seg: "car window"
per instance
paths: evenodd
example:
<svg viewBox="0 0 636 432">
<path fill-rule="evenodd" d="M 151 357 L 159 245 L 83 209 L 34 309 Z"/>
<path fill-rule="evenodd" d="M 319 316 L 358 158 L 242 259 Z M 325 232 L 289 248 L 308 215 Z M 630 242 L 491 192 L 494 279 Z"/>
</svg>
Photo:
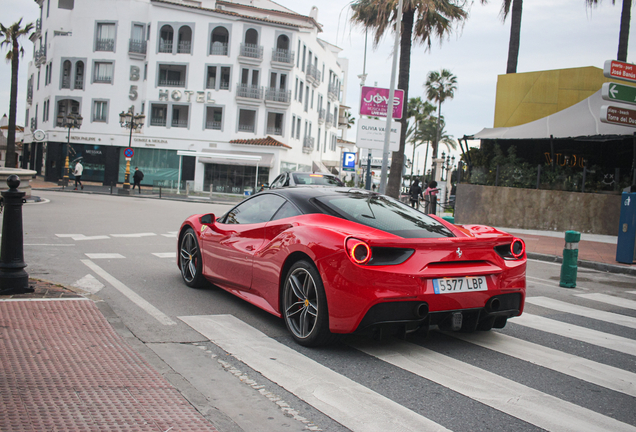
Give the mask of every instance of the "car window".
<svg viewBox="0 0 636 432">
<path fill-rule="evenodd" d="M 276 220 L 285 218 L 299 215 L 301 214 L 294 205 L 287 201 L 281 206 L 271 220 Z"/>
<path fill-rule="evenodd" d="M 355 195 L 348 194 L 342 195 L 325 196 L 314 199 L 347 219 L 405 238 L 421 238 L 454 237 L 453 233 L 441 223 L 427 215 L 416 210 L 411 207 L 391 198 L 384 196 L 365 194 Z"/>
<path fill-rule="evenodd" d="M 281 187 L 284 176 L 282 173 L 281 175 L 280 175 L 274 179 L 270 186 L 271 189 L 279 187 Z"/>
<path fill-rule="evenodd" d="M 293 175 L 294 183 L 297 185 L 321 185 L 340 186 L 344 185 L 340 179 L 334 176 L 320 174 L 306 173 L 295 173 L 291 175 Z"/>
<path fill-rule="evenodd" d="M 224 223 L 229 224 L 246 224 L 261 223 L 269 221 L 279 208 L 286 202 L 284 198 L 271 194 L 260 194 L 243 202 L 228 212 L 224 219 Z"/>
</svg>

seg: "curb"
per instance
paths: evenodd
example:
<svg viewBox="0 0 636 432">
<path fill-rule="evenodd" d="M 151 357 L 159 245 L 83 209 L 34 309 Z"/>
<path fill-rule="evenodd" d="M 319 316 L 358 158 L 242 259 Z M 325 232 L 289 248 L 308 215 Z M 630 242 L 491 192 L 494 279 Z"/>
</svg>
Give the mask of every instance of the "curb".
<svg viewBox="0 0 636 432">
<path fill-rule="evenodd" d="M 636 276 L 636 266 L 627 267 L 597 262 L 578 260 L 577 265 L 582 268 L 586 268 L 610 273 L 623 274 L 632 276 Z M 562 263 L 563 259 L 559 256 L 549 255 L 530 252 L 526 252 L 527 258 L 541 261 L 557 263 Z"/>
</svg>

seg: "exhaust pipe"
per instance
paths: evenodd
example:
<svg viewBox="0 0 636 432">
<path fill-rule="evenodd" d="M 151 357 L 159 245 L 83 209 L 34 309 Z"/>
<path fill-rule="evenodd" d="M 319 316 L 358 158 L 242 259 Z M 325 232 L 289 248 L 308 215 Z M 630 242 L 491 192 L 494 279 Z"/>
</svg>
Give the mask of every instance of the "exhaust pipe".
<svg viewBox="0 0 636 432">
<path fill-rule="evenodd" d="M 499 299 L 497 298 L 493 298 L 489 301 L 488 308 L 489 310 L 495 312 L 499 310 L 501 306 L 501 303 Z"/>
<path fill-rule="evenodd" d="M 418 304 L 417 304 L 414 309 L 415 316 L 418 318 L 425 318 L 428 314 L 429 311 L 428 304 L 423 302 Z"/>
</svg>

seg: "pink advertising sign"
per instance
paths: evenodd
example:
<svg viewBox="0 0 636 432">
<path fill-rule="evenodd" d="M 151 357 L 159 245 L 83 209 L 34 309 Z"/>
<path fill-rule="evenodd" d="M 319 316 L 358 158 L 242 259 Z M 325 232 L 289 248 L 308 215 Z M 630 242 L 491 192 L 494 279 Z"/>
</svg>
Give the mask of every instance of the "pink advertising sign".
<svg viewBox="0 0 636 432">
<path fill-rule="evenodd" d="M 362 87 L 361 96 L 360 115 L 376 117 L 387 117 L 387 108 L 390 90 L 385 88 L 367 87 Z M 396 89 L 394 95 L 392 119 L 402 119 L 404 91 L 402 90 Z"/>
</svg>

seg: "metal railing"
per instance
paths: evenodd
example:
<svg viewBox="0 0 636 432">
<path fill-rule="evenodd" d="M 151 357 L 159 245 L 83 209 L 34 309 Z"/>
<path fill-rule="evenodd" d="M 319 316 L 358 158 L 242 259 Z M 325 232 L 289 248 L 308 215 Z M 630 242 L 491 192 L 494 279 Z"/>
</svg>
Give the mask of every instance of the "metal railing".
<svg viewBox="0 0 636 432">
<path fill-rule="evenodd" d="M 61 87 L 65 89 L 70 89 L 71 86 L 70 85 L 71 80 L 70 77 L 63 77 L 62 81 L 62 85 Z"/>
<path fill-rule="evenodd" d="M 237 84 L 237 97 L 242 97 L 254 99 L 259 99 L 259 100 L 263 98 L 263 91 L 262 87 L 246 84 Z"/>
<path fill-rule="evenodd" d="M 94 78 L 94 82 L 97 83 L 112 83 L 112 76 L 101 75 L 99 76 L 95 76 Z"/>
<path fill-rule="evenodd" d="M 282 63 L 293 64 L 295 56 L 295 52 L 290 50 L 273 48 L 272 51 L 272 61 L 280 62 Z"/>
<path fill-rule="evenodd" d="M 150 121 L 150 125 L 153 126 L 160 126 L 165 127 L 167 123 L 166 118 L 157 118 L 151 117 Z"/>
<path fill-rule="evenodd" d="M 221 130 L 221 126 L 222 126 L 221 122 L 217 121 L 207 121 L 206 124 L 206 129 Z"/>
<path fill-rule="evenodd" d="M 187 128 L 188 124 L 188 120 L 187 119 L 181 120 L 176 119 L 172 119 L 171 124 L 172 127 L 185 128 Z"/>
<path fill-rule="evenodd" d="M 95 47 L 96 51 L 114 51 L 115 42 L 114 39 L 107 38 L 109 39 L 98 39 L 97 38 Z"/>
<path fill-rule="evenodd" d="M 178 43 L 177 52 L 180 53 L 185 53 L 190 54 L 191 52 L 192 46 L 192 42 L 190 41 L 181 41 Z"/>
<path fill-rule="evenodd" d="M 267 129 L 267 134 L 272 135 L 282 136 L 282 128 L 276 127 L 272 127 L 268 126 Z"/>
<path fill-rule="evenodd" d="M 334 118 L 333 114 L 329 113 L 327 113 L 326 116 L 326 122 L 327 124 L 331 124 L 335 126 L 334 122 Z"/>
<path fill-rule="evenodd" d="M 291 90 L 282 90 L 270 87 L 266 89 L 265 94 L 265 100 L 284 103 L 291 103 Z"/>
<path fill-rule="evenodd" d="M 185 87 L 185 80 L 177 80 L 159 79 L 158 84 L 159 86 L 174 87 Z"/>
<path fill-rule="evenodd" d="M 172 53 L 173 49 L 173 42 L 168 40 L 160 40 L 159 43 L 159 52 L 162 53 Z"/>
<path fill-rule="evenodd" d="M 323 108 L 322 108 L 318 110 L 318 122 L 320 123 L 324 123 L 326 115 L 326 110 Z"/>
<path fill-rule="evenodd" d="M 251 132 L 251 133 L 255 132 L 255 125 L 253 124 L 249 125 L 245 124 L 239 124 L 238 126 L 238 130 L 241 132 Z"/>
<path fill-rule="evenodd" d="M 340 85 L 336 84 L 329 84 L 328 89 L 328 93 L 329 97 L 330 97 L 337 100 L 339 97 L 340 89 Z"/>
<path fill-rule="evenodd" d="M 79 77 L 75 79 L 74 84 L 74 89 L 80 89 L 80 90 L 84 88 L 84 81 L 83 77 Z"/>
<path fill-rule="evenodd" d="M 311 153 L 314 150 L 315 138 L 309 136 L 305 136 L 303 140 L 303 152 L 307 153 Z"/>
<path fill-rule="evenodd" d="M 316 65 L 310 64 L 307 68 L 307 75 L 313 78 L 318 84 L 321 80 L 321 73 Z"/>
<path fill-rule="evenodd" d="M 228 55 L 228 43 L 216 42 L 214 42 L 211 47 L 210 50 L 210 55 Z"/>
<path fill-rule="evenodd" d="M 262 59 L 263 55 L 263 47 L 259 45 L 251 44 L 247 44 L 245 43 L 240 45 L 240 55 L 246 57 L 258 59 Z"/>
<path fill-rule="evenodd" d="M 130 39 L 129 42 L 129 52 L 132 53 L 146 54 L 147 52 L 147 41 L 141 40 L 136 40 Z"/>
</svg>

